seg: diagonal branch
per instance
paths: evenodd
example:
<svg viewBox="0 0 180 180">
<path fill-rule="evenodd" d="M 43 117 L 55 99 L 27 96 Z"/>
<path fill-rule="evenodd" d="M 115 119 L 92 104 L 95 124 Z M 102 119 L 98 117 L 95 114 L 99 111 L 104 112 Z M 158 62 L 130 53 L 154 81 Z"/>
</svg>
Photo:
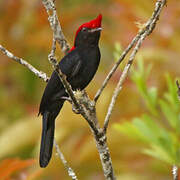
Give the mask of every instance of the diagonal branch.
<svg viewBox="0 0 180 180">
<path fill-rule="evenodd" d="M 180 176 L 179 171 L 179 169 L 177 165 L 175 163 L 172 167 L 172 170 L 173 180 L 178 180 Z M 177 93 L 179 101 L 180 101 L 180 85 L 178 80 L 176 80 L 177 89 Z"/>
<path fill-rule="evenodd" d="M 179 100 L 180 102 L 180 85 L 178 80 L 176 80 L 176 84 L 178 89 L 177 92 Z"/>
<path fill-rule="evenodd" d="M 48 82 L 49 79 L 47 75 L 45 75 L 47 74 L 43 72 L 38 70 L 26 61 L 23 59 L 16 56 L 9 51 L 4 47 L 1 45 L 0 46 L 0 51 L 2 51 L 4 55 L 5 55 L 11 59 L 12 59 L 22 65 L 26 67 L 37 76 L 42 79 L 46 82 Z"/>
<path fill-rule="evenodd" d="M 46 9 L 48 15 L 48 19 L 52 30 L 53 30 L 54 38 L 59 44 L 63 53 L 66 54 L 67 54 L 70 48 L 68 47 L 70 47 L 62 31 L 62 29 L 59 21 L 58 18 L 55 5 L 54 2 L 56 0 L 42 0 L 42 2 L 44 6 Z"/>
<path fill-rule="evenodd" d="M 97 92 L 94 98 L 94 100 L 96 103 L 101 94 L 104 89 L 112 76 L 113 75 L 120 64 L 125 58 L 128 53 L 133 47 L 141 37 L 144 33 L 148 31 L 148 36 L 151 33 L 154 28 L 152 25 L 155 26 L 159 16 L 162 9 L 166 3 L 167 0 L 157 0 L 157 2 L 153 13 L 150 19 L 146 23 L 144 28 L 140 29 L 139 33 L 136 35 L 128 46 L 122 53 L 119 59 L 112 68 L 102 84 L 102 85 L 98 91 Z M 148 30 L 151 28 L 151 31 Z M 156 22 L 153 21 L 155 20 Z"/>
<path fill-rule="evenodd" d="M 115 89 L 109 106 L 108 111 L 105 118 L 104 125 L 104 131 L 106 132 L 109 122 L 110 117 L 112 113 L 115 103 L 120 92 L 122 88 L 123 83 L 125 80 L 128 74 L 128 72 L 131 66 L 137 52 L 141 45 L 143 40 L 144 40 L 145 37 L 144 36 L 139 40 L 138 41 L 131 55 L 127 64 L 124 69 L 117 85 Z"/>
<path fill-rule="evenodd" d="M 152 33 L 155 27 L 158 20 L 159 20 L 159 16 L 162 10 L 162 9 L 166 4 L 166 0 L 157 0 L 155 7 L 155 8 L 151 17 L 147 22 L 145 27 L 141 30 L 140 31 L 140 37 L 138 40 L 136 45 L 133 50 L 131 54 L 128 62 L 124 69 L 117 85 L 113 94 L 110 105 L 109 106 L 108 111 L 105 118 L 104 125 L 104 131 L 106 132 L 108 125 L 110 117 L 112 113 L 113 108 L 115 104 L 115 103 L 120 91 L 121 91 L 123 83 L 127 76 L 130 68 L 137 53 L 142 44 L 142 43 L 146 37 Z"/>
<path fill-rule="evenodd" d="M 137 34 L 136 37 L 134 37 L 130 44 L 128 46 L 122 53 L 121 57 L 119 59 L 115 64 L 112 69 L 111 69 L 109 73 L 106 77 L 100 88 L 97 92 L 94 98 L 94 100 L 96 103 L 99 98 L 102 92 L 106 86 L 112 76 L 113 75 L 120 64 L 124 59 L 128 53 L 139 39 L 141 34 L 143 33 L 141 32 Z"/>
<path fill-rule="evenodd" d="M 179 179 L 178 170 L 179 172 L 178 167 L 179 166 L 174 165 L 173 164 L 172 169 L 173 180 L 178 180 Z"/>
<path fill-rule="evenodd" d="M 64 166 L 68 172 L 68 174 L 71 178 L 73 180 L 78 180 L 74 171 L 73 170 L 68 164 L 65 158 L 60 149 L 55 140 L 54 139 L 54 144 L 58 155 L 62 162 L 63 162 Z"/>
</svg>

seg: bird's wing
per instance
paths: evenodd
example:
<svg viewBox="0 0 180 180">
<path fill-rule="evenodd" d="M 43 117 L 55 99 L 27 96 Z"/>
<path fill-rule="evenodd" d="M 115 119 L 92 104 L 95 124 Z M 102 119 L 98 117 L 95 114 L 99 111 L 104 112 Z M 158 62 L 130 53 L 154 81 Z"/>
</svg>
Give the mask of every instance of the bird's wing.
<svg viewBox="0 0 180 180">
<path fill-rule="evenodd" d="M 48 109 L 49 110 L 54 108 L 50 106 L 52 106 L 54 101 L 56 100 L 54 99 L 58 99 L 59 96 L 64 96 L 62 95 L 66 93 L 65 92 L 62 84 L 56 72 L 54 71 L 51 76 L 51 77 L 48 82 L 44 91 L 43 96 L 42 96 L 40 105 L 39 109 L 39 113 L 43 114 L 44 111 Z"/>
<path fill-rule="evenodd" d="M 59 98 L 66 95 L 63 85 L 56 72 L 54 71 L 51 76 L 50 80 L 48 82 L 41 100 L 39 112 L 42 113 L 46 109 L 52 108 L 53 107 L 48 107 L 48 104 L 52 104 L 52 102 L 54 102 L 61 99 Z M 62 72 L 66 75 L 68 80 L 69 80 L 78 74 L 79 70 L 80 72 L 81 62 L 82 62 L 77 50 L 73 50 L 68 54 L 60 61 L 59 66 Z"/>
<path fill-rule="evenodd" d="M 68 54 L 60 61 L 59 66 L 63 74 L 64 73 L 67 77 L 69 79 L 70 79 L 77 75 L 81 67 L 82 63 L 81 57 L 80 56 L 78 52 L 79 51 L 75 49 L 75 50 L 72 51 Z"/>
</svg>

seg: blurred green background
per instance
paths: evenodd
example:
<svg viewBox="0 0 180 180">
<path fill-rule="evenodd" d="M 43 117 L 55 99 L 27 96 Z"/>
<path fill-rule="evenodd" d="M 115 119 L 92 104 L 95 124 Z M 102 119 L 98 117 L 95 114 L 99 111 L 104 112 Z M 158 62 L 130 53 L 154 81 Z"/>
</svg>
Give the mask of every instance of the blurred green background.
<svg viewBox="0 0 180 180">
<path fill-rule="evenodd" d="M 0 53 L 0 179 L 15 179 L 19 180 L 23 179 L 42 180 L 70 179 L 55 152 L 49 166 L 45 169 L 40 169 L 38 163 L 39 146 L 41 133 L 41 117 L 37 117 L 39 104 L 46 83 L 41 80 L 28 70 Z M 154 8 L 155 0 L 75 0 L 59 0 L 57 3 L 57 10 L 65 36 L 72 46 L 75 32 L 79 25 L 96 17 L 99 13 L 103 13 L 103 20 L 102 24 L 103 28 L 100 44 L 101 54 L 102 54 L 101 63 L 98 72 L 93 80 L 87 88 L 88 95 L 92 98 L 115 62 L 117 55 L 117 50 L 125 48 L 138 31 L 135 22 L 144 23 L 151 15 Z M 116 103 L 110 123 L 108 131 L 108 142 L 116 175 L 118 179 L 129 180 L 152 180 L 150 179 L 166 180 L 171 179 L 171 165 L 155 158 L 142 154 L 142 148 L 148 146 L 140 141 L 131 139 L 116 130 L 112 125 L 116 123 L 121 125 L 125 122 L 131 122 L 134 117 L 138 117 L 147 112 L 147 108 L 139 91 L 136 85 L 132 79 L 133 73 L 131 73 L 126 81 Z M 23 58 L 40 70 L 44 71 L 50 76 L 52 68 L 47 59 L 48 54 L 51 48 L 52 34 L 47 18 L 46 12 L 40 1 L 34 0 L 29 1 L 23 0 L 0 0 L 0 43 L 17 56 Z M 146 82 L 148 87 L 157 87 L 160 98 L 167 90 L 167 82 L 165 76 L 168 72 L 173 82 L 180 74 L 180 1 L 175 0 L 171 0 L 163 10 L 160 19 L 154 32 L 145 41 L 137 56 L 143 59 L 145 69 L 152 63 L 152 69 Z M 78 115 L 73 114 L 71 108 L 71 104 L 65 103 L 64 107 L 57 119 L 56 124 L 56 138 L 60 147 L 68 161 L 77 174 L 79 179 L 96 180 L 103 179 L 100 161 L 98 155 L 91 133 L 85 121 Z M 97 105 L 97 113 L 99 119 L 102 125 L 113 90 L 122 71 L 123 63 L 104 91 Z M 60 60 L 63 56 L 58 46 L 56 54 Z"/>
</svg>

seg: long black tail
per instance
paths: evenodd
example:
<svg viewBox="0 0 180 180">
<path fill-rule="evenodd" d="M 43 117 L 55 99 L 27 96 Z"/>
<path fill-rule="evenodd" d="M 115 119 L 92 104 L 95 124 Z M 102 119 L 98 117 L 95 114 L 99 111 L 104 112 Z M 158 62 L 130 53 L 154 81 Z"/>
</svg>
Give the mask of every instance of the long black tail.
<svg viewBox="0 0 180 180">
<path fill-rule="evenodd" d="M 44 167 L 43 168 L 47 166 L 50 160 L 52 155 L 53 143 L 54 139 L 55 121 L 56 117 L 61 109 L 64 102 L 63 100 L 62 104 L 60 103 L 57 111 L 51 112 L 46 111 L 43 113 L 43 117 L 42 134 L 41 140 L 40 155 L 40 160 L 39 158 L 40 167 Z"/>
</svg>

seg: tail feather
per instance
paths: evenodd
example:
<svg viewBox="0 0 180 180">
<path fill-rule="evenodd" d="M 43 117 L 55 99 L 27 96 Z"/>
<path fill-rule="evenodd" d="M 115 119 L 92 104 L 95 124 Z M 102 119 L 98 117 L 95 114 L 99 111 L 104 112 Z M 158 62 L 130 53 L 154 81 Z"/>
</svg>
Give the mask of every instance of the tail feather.
<svg viewBox="0 0 180 180">
<path fill-rule="evenodd" d="M 45 167 L 48 165 L 50 158 L 51 160 L 52 152 L 54 137 L 55 121 L 55 119 L 50 112 L 44 112 L 43 116 L 43 120 L 42 135 L 41 143 L 40 154 L 40 167 Z"/>
<path fill-rule="evenodd" d="M 53 146 L 54 140 L 55 121 L 55 120 L 61 109 L 63 105 L 64 101 L 64 100 L 57 103 L 54 103 L 51 107 L 51 112 L 50 112 L 47 110 L 46 110 L 42 113 L 41 114 L 43 115 L 42 136 L 41 140 L 40 155 L 39 164 L 40 162 L 40 167 L 46 167 L 51 159 Z"/>
</svg>

